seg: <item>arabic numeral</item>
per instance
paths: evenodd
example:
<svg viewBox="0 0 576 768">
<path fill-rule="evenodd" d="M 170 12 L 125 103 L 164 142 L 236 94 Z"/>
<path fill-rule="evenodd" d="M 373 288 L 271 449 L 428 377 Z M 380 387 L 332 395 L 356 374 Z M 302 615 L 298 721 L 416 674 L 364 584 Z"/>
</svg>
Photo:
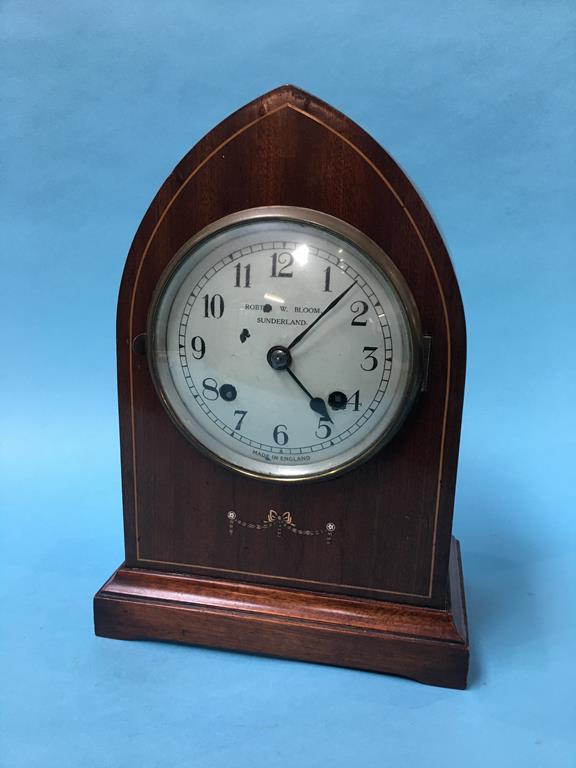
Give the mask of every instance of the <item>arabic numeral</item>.
<svg viewBox="0 0 576 768">
<path fill-rule="evenodd" d="M 235 416 L 240 416 L 234 428 L 237 431 L 241 429 L 243 421 L 247 413 L 247 411 L 243 410 L 235 410 L 234 413 Z"/>
<path fill-rule="evenodd" d="M 287 427 L 286 425 L 280 424 L 275 427 L 273 431 L 273 438 L 277 445 L 282 446 L 286 445 L 288 441 L 288 435 L 286 431 Z"/>
<path fill-rule="evenodd" d="M 377 351 L 378 347 L 371 347 L 365 346 L 362 352 L 367 353 L 362 362 L 361 365 L 362 370 L 367 371 L 373 371 L 378 365 L 378 360 L 373 353 Z"/>
<path fill-rule="evenodd" d="M 330 437 L 332 433 L 332 429 L 330 425 L 324 422 L 326 421 L 322 417 L 319 422 L 318 426 L 315 432 L 316 437 L 319 439 L 324 440 Z"/>
<path fill-rule="evenodd" d="M 219 396 L 218 387 L 217 381 L 211 377 L 207 377 L 202 381 L 203 387 L 203 395 L 204 399 L 211 401 L 217 400 Z"/>
<path fill-rule="evenodd" d="M 271 277 L 276 278 L 289 278 L 293 277 L 293 271 L 287 271 L 293 264 L 293 258 L 292 254 L 287 252 L 277 253 L 276 252 L 271 255 L 272 261 L 272 266 Z"/>
<path fill-rule="evenodd" d="M 251 266 L 249 263 L 242 268 L 242 266 L 239 262 L 234 268 L 235 272 L 235 287 L 240 287 L 249 288 L 251 284 L 250 281 Z M 244 280 L 242 286 L 242 269 L 244 270 Z"/>
<path fill-rule="evenodd" d="M 367 326 L 367 319 L 362 320 L 360 318 L 366 314 L 368 310 L 368 305 L 366 301 L 360 300 L 356 300 L 351 304 L 350 308 L 354 316 L 351 322 L 352 326 Z"/>
<path fill-rule="evenodd" d="M 359 401 L 360 396 L 359 391 L 358 389 L 347 401 L 347 405 L 349 405 L 352 401 L 354 402 L 354 406 L 353 410 L 358 411 L 361 406 L 360 399 Z"/>
<path fill-rule="evenodd" d="M 193 357 L 198 360 L 202 359 L 204 357 L 206 350 L 206 345 L 204 339 L 200 336 L 196 336 L 191 339 L 191 345 L 193 353 Z"/>
<path fill-rule="evenodd" d="M 204 317 L 207 318 L 211 317 L 215 319 L 219 319 L 223 316 L 225 306 L 223 297 L 219 294 L 215 294 L 211 297 L 207 294 L 203 296 L 204 304 Z"/>
</svg>

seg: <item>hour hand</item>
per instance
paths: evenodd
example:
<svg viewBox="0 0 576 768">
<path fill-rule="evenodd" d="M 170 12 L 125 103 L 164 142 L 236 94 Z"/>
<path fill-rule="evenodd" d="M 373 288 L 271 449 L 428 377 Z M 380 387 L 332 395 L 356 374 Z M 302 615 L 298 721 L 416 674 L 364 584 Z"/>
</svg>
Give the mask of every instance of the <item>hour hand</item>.
<svg viewBox="0 0 576 768">
<path fill-rule="evenodd" d="M 327 407 L 325 401 L 321 398 L 315 397 L 310 400 L 310 408 L 315 412 L 320 415 L 321 419 L 327 421 L 333 422 L 328 412 Z"/>
<path fill-rule="evenodd" d="M 313 397 L 299 379 L 290 368 L 286 368 L 286 370 L 291 377 L 307 396 L 309 400 L 310 409 L 320 415 L 321 419 L 333 422 L 327 410 L 326 402 L 321 398 L 317 397 Z"/>
<path fill-rule="evenodd" d="M 305 394 L 308 397 L 311 410 L 319 414 L 321 419 L 333 422 L 328 412 L 325 401 L 322 398 L 314 397 L 311 394 L 291 369 L 290 366 L 292 361 L 290 351 L 286 348 L 281 346 L 271 347 L 267 354 L 267 359 L 270 366 L 276 370 L 285 370 Z"/>
</svg>

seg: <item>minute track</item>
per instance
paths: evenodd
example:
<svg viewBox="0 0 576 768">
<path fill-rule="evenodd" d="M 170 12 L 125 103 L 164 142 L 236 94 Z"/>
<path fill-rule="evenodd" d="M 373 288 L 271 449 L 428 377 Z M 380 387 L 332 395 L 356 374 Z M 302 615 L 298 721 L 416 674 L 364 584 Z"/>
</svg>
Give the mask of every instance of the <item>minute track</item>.
<svg viewBox="0 0 576 768">
<path fill-rule="evenodd" d="M 390 374 L 391 360 L 383 364 L 380 385 L 374 395 L 352 423 L 328 439 L 287 447 L 281 447 L 254 438 L 236 431 L 219 416 L 202 397 L 195 383 L 189 365 L 185 347 L 180 356 L 182 368 L 186 381 L 195 401 L 216 425 L 231 437 L 240 442 L 277 455 L 292 455 L 296 453 L 312 453 L 340 443 L 353 436 L 377 410 L 378 405 L 385 393 Z M 267 241 L 250 244 L 251 246 L 228 254 L 204 273 L 190 293 L 183 312 L 180 327 L 180 338 L 185 338 L 194 306 L 203 289 L 207 290 L 211 279 L 222 269 L 245 259 L 258 255 L 262 256 L 271 247 L 296 248 L 298 243 L 289 241 Z M 381 329 L 384 351 L 392 351 L 392 346 L 388 323 L 377 296 L 353 267 L 343 263 L 342 259 L 335 254 L 319 249 L 310 248 L 310 254 L 330 264 L 336 265 L 352 282 L 345 293 L 357 286 L 368 300 L 377 315 Z M 246 288 L 245 294 L 251 292 Z"/>
</svg>

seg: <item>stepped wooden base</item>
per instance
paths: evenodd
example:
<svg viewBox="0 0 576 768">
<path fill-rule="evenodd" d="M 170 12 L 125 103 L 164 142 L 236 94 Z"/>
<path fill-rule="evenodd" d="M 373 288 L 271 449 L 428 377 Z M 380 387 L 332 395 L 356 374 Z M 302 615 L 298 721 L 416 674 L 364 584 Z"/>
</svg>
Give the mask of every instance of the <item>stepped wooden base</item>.
<svg viewBox="0 0 576 768">
<path fill-rule="evenodd" d="M 187 643 L 337 665 L 405 676 L 427 684 L 456 688 L 466 688 L 469 653 L 462 576 L 458 542 L 453 538 L 451 553 L 448 608 L 443 610 L 240 583 L 234 583 L 200 577 L 120 567 L 94 597 L 96 635 L 121 639 L 154 639 Z"/>
</svg>

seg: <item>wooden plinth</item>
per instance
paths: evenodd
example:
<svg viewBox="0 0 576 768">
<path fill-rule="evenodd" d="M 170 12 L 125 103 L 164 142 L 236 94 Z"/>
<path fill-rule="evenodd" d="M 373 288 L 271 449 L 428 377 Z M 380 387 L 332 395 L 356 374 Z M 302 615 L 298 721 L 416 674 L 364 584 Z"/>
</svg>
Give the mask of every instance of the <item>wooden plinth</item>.
<svg viewBox="0 0 576 768">
<path fill-rule="evenodd" d="M 400 675 L 428 684 L 456 688 L 466 688 L 469 652 L 461 566 L 458 542 L 454 538 L 451 551 L 448 608 L 442 610 L 300 591 L 120 567 L 94 597 L 95 633 L 100 636 L 121 639 L 156 639 L 250 652 Z"/>
</svg>

